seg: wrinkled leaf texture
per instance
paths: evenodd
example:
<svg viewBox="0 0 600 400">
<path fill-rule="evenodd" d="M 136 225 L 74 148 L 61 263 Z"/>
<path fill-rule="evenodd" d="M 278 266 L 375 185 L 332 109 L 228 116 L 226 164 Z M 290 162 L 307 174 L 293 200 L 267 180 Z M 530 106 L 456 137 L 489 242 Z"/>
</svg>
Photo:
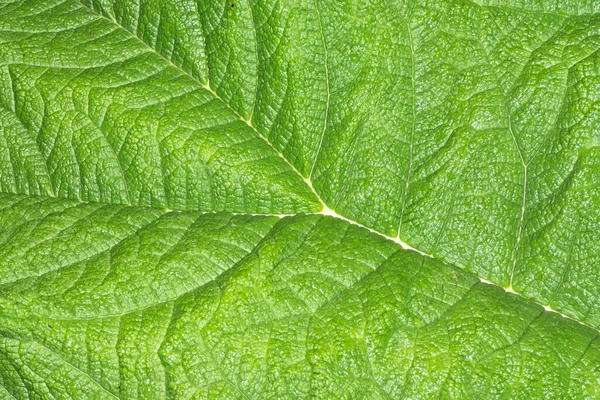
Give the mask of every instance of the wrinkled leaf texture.
<svg viewBox="0 0 600 400">
<path fill-rule="evenodd" d="M 35 399 L 239 399 L 397 399 L 459 398 L 484 399 L 600 399 L 600 3 L 594 0 L 1 0 L 0 5 L 0 398 Z"/>
</svg>

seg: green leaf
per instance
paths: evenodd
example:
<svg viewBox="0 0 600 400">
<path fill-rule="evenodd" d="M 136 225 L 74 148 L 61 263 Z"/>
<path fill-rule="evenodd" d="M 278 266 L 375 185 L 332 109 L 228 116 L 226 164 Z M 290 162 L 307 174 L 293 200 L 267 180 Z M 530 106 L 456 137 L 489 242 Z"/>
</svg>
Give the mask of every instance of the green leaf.
<svg viewBox="0 0 600 400">
<path fill-rule="evenodd" d="M 600 3 L 590 0 L 527 1 L 523 0 L 349 1 L 309 0 L 264 1 L 6 0 L 0 4 L 0 398 L 259 398 L 517 398 L 600 398 L 600 190 Z"/>
</svg>

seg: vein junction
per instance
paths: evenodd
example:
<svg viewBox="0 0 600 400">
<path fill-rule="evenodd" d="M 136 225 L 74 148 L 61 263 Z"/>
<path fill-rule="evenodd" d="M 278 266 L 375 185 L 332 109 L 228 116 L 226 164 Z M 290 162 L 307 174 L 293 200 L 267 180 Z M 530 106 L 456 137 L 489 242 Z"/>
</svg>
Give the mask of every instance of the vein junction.
<svg viewBox="0 0 600 400">
<path fill-rule="evenodd" d="M 142 44 L 148 51 L 153 53 L 170 66 L 196 83 L 222 103 L 240 120 L 246 123 L 289 167 L 296 174 L 303 180 L 320 203 L 322 207 L 322 211 L 314 214 L 324 215 L 343 220 L 353 225 L 358 226 L 398 244 L 404 249 L 414 251 L 431 258 L 435 258 L 434 256 L 417 249 L 402 241 L 399 236 L 394 237 L 388 236 L 380 232 L 339 214 L 332 209 L 328 207 L 314 187 L 311 180 L 312 173 L 318 160 L 317 158 L 310 170 L 308 177 L 306 177 L 291 163 L 283 153 L 276 148 L 274 144 L 253 125 L 251 119 L 246 119 L 214 90 L 211 86 L 209 81 L 205 82 L 201 82 L 198 78 L 186 71 L 161 54 L 135 34 L 130 31 L 116 21 L 98 13 L 84 4 L 80 3 L 84 8 L 121 29 L 126 32 Z M 512 131 L 512 126 L 509 125 L 510 130 L 521 159 L 525 168 L 525 185 L 526 180 L 527 164 L 525 164 L 517 142 Z M 517 247 L 519 244 L 523 220 L 526 186 L 524 190 L 522 210 Z M 503 289 L 507 292 L 516 294 L 522 297 L 526 297 L 515 292 L 512 287 L 512 280 L 514 273 L 514 265 L 513 265 L 509 287 Z M 320 151 L 327 126 L 325 120 L 321 140 L 319 146 Z M 282 218 L 294 216 L 298 214 L 276 214 L 275 216 Z M 569 317 L 556 311 L 545 305 L 541 305 L 548 311 L 553 311 L 567 318 Z M 495 284 L 480 277 L 480 281 L 487 284 Z M 250 214 L 253 215 L 271 215 L 269 214 Z M 329 97 L 329 86 L 328 88 L 328 99 Z M 585 325 L 587 325 L 579 321 L 575 320 Z"/>
</svg>

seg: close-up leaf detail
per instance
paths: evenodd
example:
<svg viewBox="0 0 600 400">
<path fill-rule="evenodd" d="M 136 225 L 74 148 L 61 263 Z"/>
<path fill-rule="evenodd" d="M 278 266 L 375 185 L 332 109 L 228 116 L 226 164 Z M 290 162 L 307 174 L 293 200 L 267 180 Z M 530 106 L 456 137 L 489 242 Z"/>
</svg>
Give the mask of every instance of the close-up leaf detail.
<svg viewBox="0 0 600 400">
<path fill-rule="evenodd" d="M 587 0 L 0 0 L 0 399 L 600 399 L 600 1 Z"/>
</svg>

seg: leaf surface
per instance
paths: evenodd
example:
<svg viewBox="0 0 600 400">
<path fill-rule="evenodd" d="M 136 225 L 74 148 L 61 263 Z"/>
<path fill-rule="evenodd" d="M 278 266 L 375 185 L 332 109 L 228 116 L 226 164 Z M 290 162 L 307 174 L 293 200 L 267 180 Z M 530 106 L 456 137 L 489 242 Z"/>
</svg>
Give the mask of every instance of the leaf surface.
<svg viewBox="0 0 600 400">
<path fill-rule="evenodd" d="M 600 397 L 599 284 L 600 240 L 600 136 L 600 7 L 595 1 L 400 1 L 358 2 L 308 1 L 51 1 L 5 1 L 0 8 L 0 395 L 9 398 L 592 398 Z"/>
</svg>

